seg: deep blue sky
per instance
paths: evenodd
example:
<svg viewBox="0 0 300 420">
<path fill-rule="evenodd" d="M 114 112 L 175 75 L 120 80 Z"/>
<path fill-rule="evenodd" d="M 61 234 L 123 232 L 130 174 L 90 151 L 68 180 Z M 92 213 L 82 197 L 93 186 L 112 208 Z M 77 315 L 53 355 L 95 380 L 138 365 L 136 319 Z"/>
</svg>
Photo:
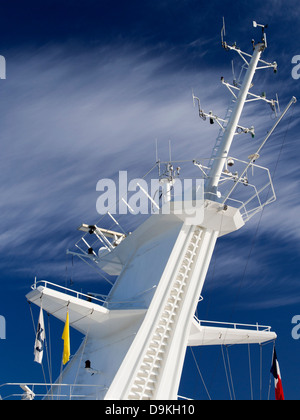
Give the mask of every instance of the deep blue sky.
<svg viewBox="0 0 300 420">
<path fill-rule="evenodd" d="M 44 381 L 40 369 L 33 361 L 34 336 L 30 314 L 25 297 L 35 276 L 68 286 L 71 278 L 77 290 L 103 292 L 106 286 L 89 268 L 66 257 L 65 252 L 79 238 L 75 228 L 83 222 L 95 222 L 98 218 L 95 205 L 97 197 L 96 184 L 100 178 L 115 176 L 118 170 L 130 170 L 134 176 L 143 175 L 154 163 L 154 139 L 158 138 L 161 154 L 166 157 L 168 140 L 172 139 L 172 154 L 178 159 L 191 159 L 209 156 L 218 131 L 198 119 L 190 97 L 192 89 L 201 99 L 203 107 L 223 117 L 230 95 L 219 82 L 221 76 L 231 79 L 231 58 L 238 65 L 238 57 L 220 48 L 220 30 L 225 16 L 228 42 L 235 42 L 251 53 L 251 40 L 261 34 L 252 27 L 252 19 L 268 25 L 268 48 L 263 56 L 266 60 L 278 62 L 278 73 L 275 77 L 271 71 L 258 74 L 254 92 L 266 91 L 271 98 L 277 91 L 283 108 L 292 95 L 300 97 L 300 81 L 292 78 L 292 57 L 300 53 L 300 4 L 295 0 L 239 1 L 166 0 L 156 1 L 28 1 L 8 1 L 0 7 L 0 54 L 5 56 L 7 64 L 7 80 L 0 80 L 1 173 L 0 296 L 0 314 L 6 317 L 8 338 L 0 341 L 0 383 L 20 381 Z M 287 400 L 300 397 L 299 340 L 292 339 L 292 317 L 300 312 L 299 253 L 300 226 L 299 221 L 299 107 L 297 103 L 267 145 L 260 164 L 271 168 L 278 200 L 259 215 L 255 216 L 242 230 L 218 241 L 203 293 L 204 300 L 199 309 L 199 318 L 271 325 L 278 334 L 277 351 Z M 220 349 L 195 349 L 195 354 L 212 398 L 229 398 Z M 255 150 L 272 123 L 269 110 L 260 105 L 246 110 L 247 124 L 256 126 L 257 135 L 253 145 L 243 136 L 233 146 L 242 155 Z M 229 349 L 237 398 L 250 398 L 248 362 L 248 347 Z M 207 398 L 189 350 L 180 393 L 196 399 Z M 62 325 L 51 318 L 54 376 L 60 367 Z M 263 348 L 263 398 L 267 397 L 272 346 Z M 259 349 L 251 346 L 255 398 L 259 398 Z M 81 338 L 74 333 L 71 350 L 73 354 Z M 36 322 L 39 310 L 33 308 Z"/>
</svg>

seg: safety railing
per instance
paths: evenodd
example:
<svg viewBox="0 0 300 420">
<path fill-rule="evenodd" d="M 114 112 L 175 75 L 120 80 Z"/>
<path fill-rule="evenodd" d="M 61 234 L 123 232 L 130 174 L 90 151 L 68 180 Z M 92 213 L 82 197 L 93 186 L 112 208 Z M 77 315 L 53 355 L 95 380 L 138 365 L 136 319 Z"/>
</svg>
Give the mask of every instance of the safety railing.
<svg viewBox="0 0 300 420">
<path fill-rule="evenodd" d="M 70 399 L 100 399 L 100 394 L 107 390 L 108 388 L 101 385 L 81 384 L 71 384 L 57 383 L 53 384 L 49 383 L 28 383 L 30 382 L 23 383 L 5 383 L 0 386 L 1 400 L 18 399 L 24 400 L 45 399 L 49 400 Z M 85 393 L 76 393 L 76 387 L 87 391 Z M 4 395 L 3 391 L 4 391 L 8 395 Z M 23 390 L 18 392 L 19 389 Z M 7 389 L 9 389 L 8 393 L 7 393 Z"/>
<path fill-rule="evenodd" d="M 270 332 L 271 330 L 271 326 L 259 325 L 258 323 L 254 324 L 233 323 L 225 322 L 211 321 L 203 320 L 199 320 L 195 315 L 194 317 L 195 320 L 199 325 L 204 326 L 219 326 L 223 328 L 240 329 L 249 329 L 259 331 L 263 331 Z"/>
<path fill-rule="evenodd" d="M 86 294 L 77 291 L 57 284 L 44 280 L 38 280 L 40 281 L 35 281 L 35 283 L 30 287 L 34 290 L 37 289 L 38 285 L 43 285 L 44 288 L 50 288 L 55 290 L 56 289 L 65 293 L 73 295 L 77 298 L 80 299 L 91 301 L 95 301 L 100 303 L 103 304 L 106 302 L 107 296 L 105 295 L 101 295 L 97 294 L 97 296 L 101 296 L 103 298 L 96 298 L 92 293 L 88 294 Z"/>
<path fill-rule="evenodd" d="M 115 309 L 128 308 L 130 304 L 134 308 L 139 308 L 144 309 L 144 305 L 143 296 L 150 293 L 154 293 L 157 286 L 154 285 L 138 293 L 129 299 L 121 300 L 114 300 L 108 295 L 101 294 L 92 292 L 84 293 L 50 282 L 45 280 L 36 281 L 36 279 L 34 283 L 31 287 L 32 291 L 38 288 L 38 285 L 54 290 L 61 291 L 69 295 L 72 295 L 78 299 L 84 300 L 104 306 L 109 309 Z"/>
<path fill-rule="evenodd" d="M 253 163 L 251 159 L 254 156 L 249 156 L 249 162 L 244 161 L 236 158 L 228 158 L 218 185 L 218 192 L 205 192 L 204 198 L 218 202 L 225 207 L 229 205 L 238 209 L 245 223 L 257 213 L 261 211 L 266 205 L 270 204 L 276 200 L 276 196 L 269 169 Z M 206 166 L 199 161 L 194 162 L 199 168 L 206 179 L 208 179 L 210 168 Z"/>
</svg>

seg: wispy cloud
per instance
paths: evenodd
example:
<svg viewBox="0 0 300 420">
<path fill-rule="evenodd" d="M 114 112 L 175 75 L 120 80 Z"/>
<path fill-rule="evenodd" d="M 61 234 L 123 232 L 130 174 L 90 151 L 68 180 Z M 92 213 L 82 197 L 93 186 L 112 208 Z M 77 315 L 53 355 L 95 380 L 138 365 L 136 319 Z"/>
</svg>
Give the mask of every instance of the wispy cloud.
<svg viewBox="0 0 300 420">
<path fill-rule="evenodd" d="M 211 150 L 218 132 L 216 125 L 212 127 L 199 119 L 192 103 L 192 89 L 201 99 L 202 106 L 208 111 L 212 109 L 218 115 L 223 116 L 229 101 L 229 93 L 216 82 L 220 78 L 219 69 L 197 71 L 172 69 L 173 56 L 153 57 L 148 51 L 129 47 L 116 47 L 96 49 L 88 52 L 75 50 L 71 52 L 61 47 L 52 46 L 32 53 L 15 52 L 11 57 L 9 76 L 3 85 L 3 94 L 6 100 L 0 104 L 2 137 L 1 170 L 1 215 L 0 244 L 2 251 L 2 267 L 7 266 L 7 256 L 12 257 L 12 270 L 27 272 L 28 266 L 61 268 L 65 257 L 65 249 L 71 247 L 76 240 L 76 227 L 83 222 L 95 222 L 99 216 L 96 212 L 96 183 L 101 178 L 115 177 L 119 170 L 134 169 L 135 176 L 142 175 L 153 165 L 155 158 L 154 139 L 158 139 L 160 157 L 165 160 L 168 156 L 168 140 L 172 139 L 172 154 L 175 159 L 190 159 L 210 156 Z M 293 195 L 299 179 L 295 166 L 289 166 L 283 172 L 292 179 L 287 188 L 285 181 L 278 177 L 276 183 L 279 191 L 288 191 L 283 200 L 264 213 L 264 231 L 273 232 L 276 219 L 276 235 L 285 238 L 290 235 L 299 236 L 297 213 L 300 205 L 299 200 Z M 246 119 L 250 122 L 255 116 L 255 125 L 261 138 L 266 130 L 263 117 L 250 108 L 246 113 Z M 235 140 L 233 151 L 244 157 L 254 151 L 253 142 L 247 145 L 244 138 Z M 232 255 L 223 271 L 229 270 L 233 257 L 241 267 L 245 263 L 233 251 Z M 281 154 L 286 163 L 291 157 L 287 151 Z M 266 154 L 264 164 L 272 163 L 272 157 Z"/>
<path fill-rule="evenodd" d="M 154 142 L 157 137 L 161 154 L 165 153 L 168 147 L 168 140 L 172 139 L 174 151 L 185 150 L 185 155 L 192 159 L 196 151 L 208 151 L 210 144 L 201 145 L 194 141 L 199 128 L 199 122 L 192 106 L 191 87 L 199 82 L 198 75 L 166 72 L 167 64 L 172 57 L 150 58 L 142 51 L 111 49 L 104 49 L 87 53 L 82 51 L 71 54 L 62 48 L 50 47 L 31 54 L 15 53 L 9 58 L 10 66 L 9 76 L 2 87 L 6 100 L 0 104 L 2 136 L 1 171 L 1 228 L 0 241 L 3 258 L 6 253 L 18 254 L 20 265 L 27 266 L 32 259 L 51 259 L 63 252 L 67 237 L 85 218 L 93 221 L 98 217 L 96 210 L 96 183 L 101 178 L 113 177 L 119 170 L 137 167 L 142 175 L 153 165 L 155 158 Z M 204 89 L 203 98 L 208 96 Z"/>
</svg>

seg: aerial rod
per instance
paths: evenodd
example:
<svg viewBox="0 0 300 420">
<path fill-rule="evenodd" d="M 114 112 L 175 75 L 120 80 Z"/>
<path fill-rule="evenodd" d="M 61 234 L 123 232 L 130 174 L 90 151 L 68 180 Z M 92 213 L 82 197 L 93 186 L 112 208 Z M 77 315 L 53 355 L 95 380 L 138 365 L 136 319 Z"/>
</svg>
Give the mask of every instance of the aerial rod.
<svg viewBox="0 0 300 420">
<path fill-rule="evenodd" d="M 266 137 L 260 146 L 256 153 L 257 154 L 259 154 L 260 151 L 263 147 L 266 142 L 272 134 L 276 128 L 277 126 L 283 118 L 291 106 L 293 104 L 297 102 L 297 99 L 294 95 L 289 102 L 285 109 L 281 115 L 275 123 L 272 128 L 268 133 Z"/>
</svg>

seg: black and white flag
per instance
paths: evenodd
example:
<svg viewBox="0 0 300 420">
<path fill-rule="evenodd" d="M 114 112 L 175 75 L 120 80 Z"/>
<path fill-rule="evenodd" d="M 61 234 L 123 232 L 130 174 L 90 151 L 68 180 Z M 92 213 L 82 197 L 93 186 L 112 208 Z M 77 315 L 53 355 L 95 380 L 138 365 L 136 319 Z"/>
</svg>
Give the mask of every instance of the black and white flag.
<svg viewBox="0 0 300 420">
<path fill-rule="evenodd" d="M 35 343 L 34 348 L 34 361 L 38 363 L 42 363 L 44 345 L 45 337 L 44 321 L 42 308 L 41 307 L 39 317 Z"/>
</svg>

